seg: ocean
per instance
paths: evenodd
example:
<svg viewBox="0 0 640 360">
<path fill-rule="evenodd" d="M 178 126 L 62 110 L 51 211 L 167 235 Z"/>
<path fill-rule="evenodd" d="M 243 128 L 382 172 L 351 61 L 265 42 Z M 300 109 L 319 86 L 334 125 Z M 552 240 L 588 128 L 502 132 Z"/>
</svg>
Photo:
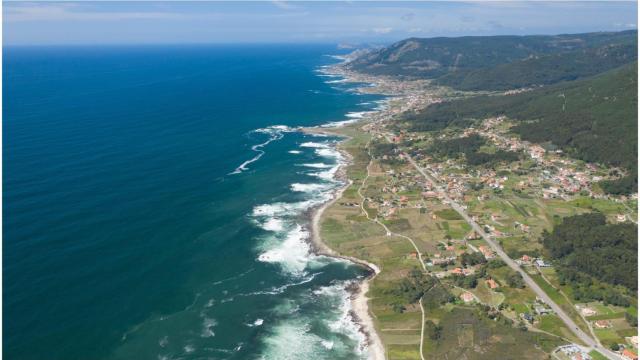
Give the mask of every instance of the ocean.
<svg viewBox="0 0 640 360">
<path fill-rule="evenodd" d="M 365 339 L 351 315 L 348 286 L 368 275 L 367 270 L 346 261 L 312 254 L 308 241 L 308 210 L 326 201 L 341 184 L 333 175 L 343 159 L 334 147 L 338 138 L 304 135 L 293 128 L 349 120 L 380 105 L 381 96 L 356 94 L 351 85 L 317 71 L 338 61 L 330 56 L 341 53 L 332 45 L 206 45 L 175 46 L 4 47 L 3 127 L 4 140 L 3 327 L 4 359 L 354 359 L 366 357 Z"/>
</svg>

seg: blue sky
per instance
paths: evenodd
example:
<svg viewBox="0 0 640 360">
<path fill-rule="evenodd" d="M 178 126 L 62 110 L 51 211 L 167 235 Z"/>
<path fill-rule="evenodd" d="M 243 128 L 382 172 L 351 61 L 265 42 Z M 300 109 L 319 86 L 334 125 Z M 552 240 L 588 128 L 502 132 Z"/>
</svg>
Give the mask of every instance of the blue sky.
<svg viewBox="0 0 640 360">
<path fill-rule="evenodd" d="M 617 31 L 637 28 L 637 2 L 621 2 L 532 2 L 373 2 L 361 1 L 331 2 L 295 2 L 274 1 L 252 2 L 161 2 L 153 1 L 131 2 L 115 1 L 49 2 L 3 1 L 3 39 L 5 44 L 121 44 L 162 43 L 358 43 L 366 42 L 386 43 L 410 37 L 517 34 L 549 34 L 597 31 Z"/>
</svg>

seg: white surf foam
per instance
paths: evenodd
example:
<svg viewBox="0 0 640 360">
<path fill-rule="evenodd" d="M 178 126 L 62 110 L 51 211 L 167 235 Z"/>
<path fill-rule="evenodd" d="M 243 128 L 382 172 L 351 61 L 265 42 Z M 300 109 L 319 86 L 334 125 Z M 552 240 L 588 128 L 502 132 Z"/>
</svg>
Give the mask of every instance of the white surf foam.
<svg viewBox="0 0 640 360">
<path fill-rule="evenodd" d="M 217 323 L 214 319 L 206 317 L 204 317 L 202 328 L 201 337 L 211 337 L 215 336 L 213 329 L 217 324 Z"/>
<path fill-rule="evenodd" d="M 321 125 L 320 127 L 328 128 L 341 127 L 357 122 L 360 119 L 353 119 L 351 120 L 347 120 L 331 122 Z"/>
<path fill-rule="evenodd" d="M 340 159 L 343 157 L 342 156 L 339 151 L 329 148 L 319 148 L 315 150 L 316 154 L 323 157 Z"/>
<path fill-rule="evenodd" d="M 305 148 L 329 148 L 329 144 L 324 143 L 312 142 L 306 142 L 302 143 L 298 146 Z"/>
<path fill-rule="evenodd" d="M 323 168 L 329 168 L 333 167 L 333 165 L 322 163 L 307 163 L 300 165 L 302 166 L 312 168 L 322 169 Z"/>
<path fill-rule="evenodd" d="M 278 202 L 270 204 L 266 204 L 255 206 L 252 213 L 253 217 L 283 217 L 296 215 L 314 205 L 318 201 L 314 201 L 311 199 L 306 201 L 290 203 Z"/>
<path fill-rule="evenodd" d="M 284 229 L 284 225 L 283 220 L 276 218 L 267 218 L 261 225 L 261 226 L 264 230 L 276 232 L 281 231 Z"/>
<path fill-rule="evenodd" d="M 308 173 L 308 175 L 316 177 L 326 181 L 335 181 L 335 177 L 336 173 L 339 168 L 339 164 L 326 171 Z"/>
<path fill-rule="evenodd" d="M 259 261 L 271 263 L 277 263 L 282 266 L 283 270 L 294 275 L 299 275 L 304 274 L 304 271 L 309 261 L 312 256 L 309 245 L 306 241 L 309 235 L 307 231 L 303 229 L 300 225 L 296 225 L 291 231 L 289 231 L 283 241 L 260 254 L 258 258 Z"/>
<path fill-rule="evenodd" d="M 284 125 L 275 125 L 265 128 L 257 129 L 252 132 L 256 133 L 260 133 L 269 135 L 269 139 L 262 143 L 251 146 L 251 150 L 257 153 L 257 155 L 239 165 L 230 175 L 238 174 L 250 169 L 247 166 L 259 160 L 266 152 L 262 149 L 272 142 L 282 139 L 284 137 L 284 133 L 293 131 L 295 130 Z"/>
<path fill-rule="evenodd" d="M 346 117 L 354 119 L 361 119 L 370 114 L 375 113 L 371 111 L 362 111 L 360 112 L 350 112 L 345 115 Z"/>
<path fill-rule="evenodd" d="M 333 341 L 322 340 L 324 341 L 321 341 L 322 346 L 329 350 L 333 349 L 334 343 Z"/>
<path fill-rule="evenodd" d="M 318 358 L 319 349 L 316 345 L 323 339 L 310 331 L 310 326 L 297 320 L 290 320 L 279 323 L 272 331 L 271 335 L 265 338 L 265 351 L 260 358 L 267 360 L 282 360 L 305 359 L 311 359 Z"/>
<path fill-rule="evenodd" d="M 255 327 L 263 325 L 264 321 L 263 319 L 259 318 L 252 323 L 246 325 L 250 327 Z"/>
<path fill-rule="evenodd" d="M 366 337 L 360 330 L 360 326 L 352 314 L 350 295 L 346 289 L 350 282 L 345 282 L 323 287 L 313 292 L 314 294 L 327 297 L 339 303 L 334 317 L 328 316 L 325 321 L 329 329 L 334 333 L 344 334 L 358 344 L 357 353 L 361 355 L 365 353 L 367 349 L 366 344 Z"/>
<path fill-rule="evenodd" d="M 327 190 L 327 189 L 329 185 L 325 184 L 312 183 L 310 184 L 294 183 L 290 185 L 291 190 L 295 192 L 304 192 L 309 193 Z"/>
<path fill-rule="evenodd" d="M 301 154 L 302 152 L 298 150 L 291 150 L 289 151 L 288 152 L 288 153 L 293 154 Z"/>
</svg>

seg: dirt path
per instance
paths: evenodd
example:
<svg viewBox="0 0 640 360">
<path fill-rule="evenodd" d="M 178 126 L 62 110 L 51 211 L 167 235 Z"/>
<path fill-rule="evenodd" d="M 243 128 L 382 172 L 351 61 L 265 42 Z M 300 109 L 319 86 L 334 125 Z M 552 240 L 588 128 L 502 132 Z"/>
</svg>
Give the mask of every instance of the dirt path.
<svg viewBox="0 0 640 360">
<path fill-rule="evenodd" d="M 371 141 L 370 139 L 366 146 L 370 160 L 366 168 L 367 174 L 358 188 L 357 192 L 361 199 L 360 206 L 361 209 L 369 221 L 376 223 L 382 227 L 385 231 L 387 236 L 395 236 L 403 238 L 409 241 L 416 251 L 421 266 L 424 272 L 427 272 L 427 270 L 421 253 L 413 239 L 407 236 L 390 231 L 386 225 L 381 222 L 376 218 L 371 218 L 368 212 L 365 208 L 364 205 L 367 199 L 362 193 L 362 190 L 365 186 L 371 174 L 370 170 L 373 160 L 373 156 L 371 155 L 370 146 Z M 419 300 L 422 321 L 421 326 L 420 348 L 419 349 L 421 360 L 425 360 L 423 353 L 425 314 L 424 308 L 422 304 L 422 296 Z"/>
</svg>

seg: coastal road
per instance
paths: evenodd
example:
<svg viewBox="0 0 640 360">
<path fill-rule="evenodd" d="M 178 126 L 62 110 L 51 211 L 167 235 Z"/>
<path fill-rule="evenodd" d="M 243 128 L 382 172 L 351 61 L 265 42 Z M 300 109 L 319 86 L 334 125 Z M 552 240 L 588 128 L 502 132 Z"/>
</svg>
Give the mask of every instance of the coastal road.
<svg viewBox="0 0 640 360">
<path fill-rule="evenodd" d="M 623 359 L 621 356 L 601 346 L 592 338 L 579 328 L 575 322 L 566 314 L 564 310 L 551 299 L 525 271 L 513 260 L 506 254 L 498 243 L 489 235 L 485 233 L 481 226 L 474 221 L 459 204 L 449 197 L 446 191 L 440 184 L 436 177 L 429 174 L 417 164 L 411 156 L 405 153 L 401 153 L 423 177 L 432 184 L 437 191 L 443 194 L 444 198 L 455 211 L 485 240 L 496 254 L 511 268 L 521 274 L 525 282 L 536 294 L 541 299 L 548 305 L 574 334 L 583 342 L 590 347 L 596 349 L 611 359 Z M 385 138 L 389 140 L 389 136 L 385 134 Z"/>
</svg>

